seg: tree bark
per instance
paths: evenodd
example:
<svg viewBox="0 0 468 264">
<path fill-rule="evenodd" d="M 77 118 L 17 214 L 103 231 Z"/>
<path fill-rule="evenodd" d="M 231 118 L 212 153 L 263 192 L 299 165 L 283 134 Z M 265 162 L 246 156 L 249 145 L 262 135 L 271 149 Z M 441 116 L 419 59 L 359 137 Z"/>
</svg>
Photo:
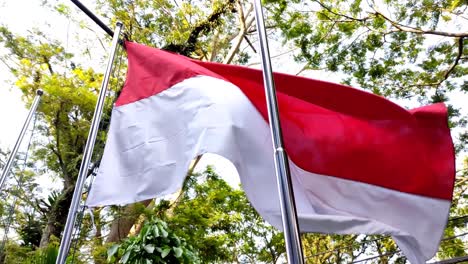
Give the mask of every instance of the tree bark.
<svg viewBox="0 0 468 264">
<path fill-rule="evenodd" d="M 142 204 L 146 207 L 150 204 L 152 200 L 150 199 L 138 203 L 125 206 L 122 214 L 115 219 L 112 223 L 109 235 L 107 238 L 106 243 L 113 242 L 119 242 L 126 237 L 137 219 L 141 215 L 135 213 L 135 208 L 138 204 Z"/>
<path fill-rule="evenodd" d="M 177 53 L 185 56 L 190 57 L 191 53 L 195 51 L 196 46 L 199 37 L 202 33 L 211 31 L 220 23 L 222 16 L 234 10 L 235 0 L 228 0 L 224 5 L 214 9 L 210 15 L 204 20 L 199 22 L 195 25 L 191 31 L 187 40 L 184 44 L 174 44 L 172 43 L 161 48 L 161 49 Z"/>
<path fill-rule="evenodd" d="M 60 238 L 65 224 L 68 212 L 71 202 L 74 189 L 72 185 L 71 187 L 65 188 L 62 193 L 54 204 L 49 214 L 47 223 L 42 233 L 40 244 L 40 248 L 46 247 L 49 243 L 52 235 L 53 236 Z"/>
</svg>

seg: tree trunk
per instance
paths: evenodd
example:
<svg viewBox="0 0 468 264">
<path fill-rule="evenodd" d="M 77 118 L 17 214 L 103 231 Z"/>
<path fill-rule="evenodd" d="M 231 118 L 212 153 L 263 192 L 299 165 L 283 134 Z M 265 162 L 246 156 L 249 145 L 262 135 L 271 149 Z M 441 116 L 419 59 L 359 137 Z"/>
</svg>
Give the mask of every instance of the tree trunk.
<svg viewBox="0 0 468 264">
<path fill-rule="evenodd" d="M 66 220 L 67 216 L 70 206 L 72 198 L 74 188 L 72 186 L 63 190 L 62 194 L 59 197 L 53 206 L 49 214 L 47 223 L 42 233 L 40 244 L 41 248 L 45 247 L 50 243 L 51 236 L 55 236 L 56 238 L 60 239 Z"/>
<path fill-rule="evenodd" d="M 94 217 L 94 221 L 96 230 L 95 237 L 95 244 L 101 246 L 103 241 L 102 236 L 102 224 L 100 214 L 101 209 L 94 208 L 92 211 Z"/>
<path fill-rule="evenodd" d="M 141 205 L 147 206 L 151 203 L 151 199 L 138 203 L 125 206 L 121 215 L 114 219 L 112 223 L 109 235 L 105 243 L 114 242 L 120 242 L 123 238 L 127 237 L 128 234 L 135 222 L 138 218 L 141 215 L 134 212 L 137 205 Z"/>
</svg>

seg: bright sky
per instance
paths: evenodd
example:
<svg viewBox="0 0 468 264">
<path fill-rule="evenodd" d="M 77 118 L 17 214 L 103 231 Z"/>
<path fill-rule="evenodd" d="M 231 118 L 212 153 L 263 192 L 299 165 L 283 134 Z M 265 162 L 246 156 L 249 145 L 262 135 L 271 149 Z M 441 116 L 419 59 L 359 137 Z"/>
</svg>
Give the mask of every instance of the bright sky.
<svg viewBox="0 0 468 264">
<path fill-rule="evenodd" d="M 10 148 L 14 143 L 24 121 L 27 115 L 27 111 L 20 100 L 21 93 L 16 89 L 12 89 L 10 84 L 6 83 L 6 79 L 11 77 L 7 67 L 2 63 L 0 63 L 0 147 L 3 149 L 7 147 Z M 8 4 L 4 1 L 0 3 L 0 24 L 5 24 L 9 26 L 12 24 L 18 24 L 18 16 L 15 17 L 12 11 L 11 6 L 12 0 Z M 0 54 L 4 54 L 2 49 L 0 47 Z"/>
<path fill-rule="evenodd" d="M 7 67 L 2 63 L 0 63 L 0 148 L 11 148 L 15 141 L 28 113 L 28 109 L 25 109 L 24 103 L 21 99 L 21 92 L 16 88 L 12 86 L 10 82 L 13 78 Z M 0 0 L 0 24 L 6 26 L 15 33 L 24 34 L 29 30 L 35 27 L 40 27 L 49 24 L 58 18 L 57 16 L 48 12 L 40 6 L 40 1 L 17 0 L 13 1 L 4 0 Z M 58 34 L 62 33 L 66 35 L 66 31 L 63 30 L 63 23 L 58 23 L 54 26 L 54 30 L 49 29 L 47 33 L 51 35 L 56 29 Z M 4 48 L 0 46 L 0 54 L 5 54 Z M 26 6 L 29 8 L 24 8 Z"/>
</svg>

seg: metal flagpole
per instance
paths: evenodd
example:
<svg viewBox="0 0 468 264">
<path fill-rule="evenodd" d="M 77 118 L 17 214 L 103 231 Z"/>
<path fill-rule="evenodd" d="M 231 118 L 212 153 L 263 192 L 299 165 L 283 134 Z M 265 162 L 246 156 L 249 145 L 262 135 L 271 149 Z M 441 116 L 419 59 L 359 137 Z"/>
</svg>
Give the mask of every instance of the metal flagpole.
<svg viewBox="0 0 468 264">
<path fill-rule="evenodd" d="M 293 264 L 300 264 L 304 263 L 296 209 L 292 184 L 289 168 L 288 158 L 283 146 L 282 133 L 280 124 L 279 113 L 275 88 L 272 71 L 267 37 L 264 22 L 261 0 L 254 0 L 256 18 L 256 22 L 261 51 L 263 75 L 268 111 L 269 121 L 272 137 L 274 150 L 275 166 L 280 202 L 283 226 L 287 253 L 288 263 Z"/>
<path fill-rule="evenodd" d="M 3 185 L 8 175 L 22 141 L 30 122 L 36 111 L 40 102 L 41 96 L 43 95 L 43 91 L 39 88 L 36 92 L 36 95 L 30 108 L 30 110 L 20 133 L 4 168 L 0 179 L 0 192 L 3 188 Z"/>
<path fill-rule="evenodd" d="M 117 50 L 120 35 L 123 24 L 118 22 L 115 29 L 112 41 L 112 44 L 107 66 L 96 106 L 83 155 L 83 159 L 81 164 L 70 207 L 62 237 L 56 264 L 64 264 L 65 262 L 70 248 L 74 226 L 79 205 L 81 199 L 82 193 L 94 147 L 95 141 L 97 136 L 98 128 L 101 118 L 109 81 L 113 65 L 114 58 Z"/>
</svg>

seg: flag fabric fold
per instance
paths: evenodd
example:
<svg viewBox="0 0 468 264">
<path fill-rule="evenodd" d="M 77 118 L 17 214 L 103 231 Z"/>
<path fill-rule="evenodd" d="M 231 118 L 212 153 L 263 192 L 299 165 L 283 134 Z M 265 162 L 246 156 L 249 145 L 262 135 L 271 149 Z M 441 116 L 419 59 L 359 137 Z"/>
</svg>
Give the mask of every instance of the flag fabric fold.
<svg viewBox="0 0 468 264">
<path fill-rule="evenodd" d="M 447 110 L 443 104 L 435 104 L 408 111 L 385 99 L 363 91 L 341 85 L 294 76 L 274 73 L 285 146 L 289 158 L 301 232 L 391 234 L 411 263 L 422 263 L 436 253 L 447 219 L 452 196 L 455 171 L 454 150 L 447 122 Z M 281 216 L 274 168 L 272 147 L 261 71 L 245 67 L 198 61 L 127 41 L 128 69 L 126 82 L 113 110 L 109 132 L 100 168 L 87 200 L 89 206 L 131 203 L 175 192 L 181 187 L 191 160 L 199 154 L 214 153 L 226 157 L 234 164 L 240 176 L 242 185 L 252 205 L 271 224 L 281 230 Z"/>
</svg>

